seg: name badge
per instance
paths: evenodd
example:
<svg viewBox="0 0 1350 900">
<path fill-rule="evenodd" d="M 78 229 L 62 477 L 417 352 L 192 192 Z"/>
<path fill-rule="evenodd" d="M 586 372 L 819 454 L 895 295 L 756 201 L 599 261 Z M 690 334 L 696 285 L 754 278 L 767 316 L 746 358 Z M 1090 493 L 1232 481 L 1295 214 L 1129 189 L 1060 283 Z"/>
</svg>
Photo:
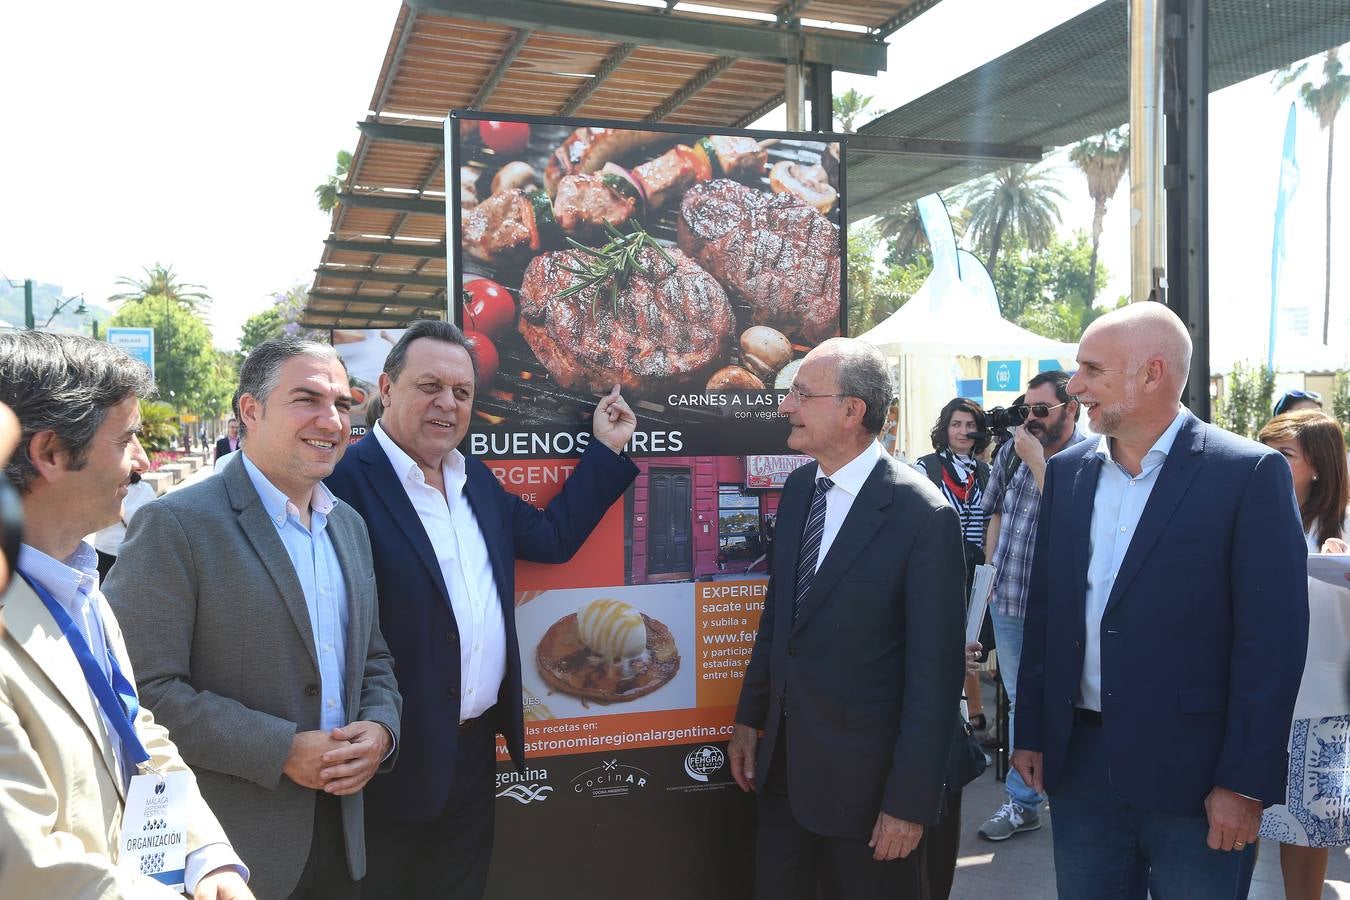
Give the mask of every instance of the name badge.
<svg viewBox="0 0 1350 900">
<path fill-rule="evenodd" d="M 179 771 L 162 774 L 139 774 L 132 777 L 128 791 L 122 825 L 119 865 L 124 870 L 151 878 L 180 893 L 184 890 L 187 843 L 187 815 L 191 773 Z"/>
</svg>

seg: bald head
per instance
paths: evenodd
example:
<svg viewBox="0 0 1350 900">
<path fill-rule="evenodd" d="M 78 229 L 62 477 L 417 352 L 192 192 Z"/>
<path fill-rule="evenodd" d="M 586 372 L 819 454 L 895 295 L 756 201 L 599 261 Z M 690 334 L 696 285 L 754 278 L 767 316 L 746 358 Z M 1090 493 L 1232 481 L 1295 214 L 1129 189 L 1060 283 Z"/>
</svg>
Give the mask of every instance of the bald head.
<svg viewBox="0 0 1350 900">
<path fill-rule="evenodd" d="M 1128 372 L 1136 372 L 1156 359 L 1162 363 L 1163 383 L 1173 405 L 1180 400 L 1189 375 L 1192 347 L 1191 338 L 1185 325 L 1175 313 L 1161 303 L 1149 301 L 1134 303 L 1106 314 L 1094 321 L 1084 333 L 1083 340 L 1096 339 L 1117 352 Z"/>
</svg>

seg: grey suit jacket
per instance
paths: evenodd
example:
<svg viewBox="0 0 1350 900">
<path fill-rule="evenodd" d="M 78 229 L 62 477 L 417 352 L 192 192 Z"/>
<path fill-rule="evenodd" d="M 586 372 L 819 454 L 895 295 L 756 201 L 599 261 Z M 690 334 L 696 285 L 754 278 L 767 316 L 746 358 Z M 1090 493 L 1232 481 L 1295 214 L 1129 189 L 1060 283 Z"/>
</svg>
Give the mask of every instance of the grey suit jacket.
<svg viewBox="0 0 1350 900">
<path fill-rule="evenodd" d="M 142 700 L 173 735 L 183 757 L 195 771 L 202 792 L 252 874 L 251 885 L 259 898 L 285 898 L 295 887 L 309 856 L 316 793 L 281 776 L 295 732 L 320 728 L 320 675 L 306 602 L 293 565 L 240 459 L 233 459 L 220 474 L 146 505 L 135 517 L 104 590 L 122 624 Z M 401 705 L 390 655 L 378 626 L 377 600 L 368 535 L 361 517 L 340 501 L 328 518 L 328 529 L 345 578 L 349 601 L 344 698 L 347 721 L 368 720 L 388 726 L 397 741 Z M 341 798 L 347 857 L 353 879 L 365 875 L 363 797 L 359 794 Z M 392 755 L 380 769 L 392 768 Z"/>
</svg>

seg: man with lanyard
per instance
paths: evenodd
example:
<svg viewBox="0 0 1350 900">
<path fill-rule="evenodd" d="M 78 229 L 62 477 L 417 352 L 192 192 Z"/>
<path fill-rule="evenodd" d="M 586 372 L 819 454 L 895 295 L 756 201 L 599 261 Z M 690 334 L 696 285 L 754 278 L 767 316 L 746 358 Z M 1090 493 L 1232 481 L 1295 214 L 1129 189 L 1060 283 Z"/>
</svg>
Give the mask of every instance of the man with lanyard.
<svg viewBox="0 0 1350 900">
<path fill-rule="evenodd" d="M 1055 370 L 1040 373 L 1030 380 L 1022 408 L 1026 421 L 995 457 L 992 476 L 982 502 L 990 516 L 986 548 L 993 548 L 991 562 L 998 571 L 990 609 L 998 655 L 998 670 L 1009 700 L 1009 723 L 1013 719 L 1027 597 L 1046 460 L 1085 437 L 1076 427 L 1080 404 L 1067 393 L 1068 374 Z M 977 831 L 986 840 L 1003 841 L 1020 832 L 1040 829 L 1039 807 L 1044 798 L 1025 784 L 1017 770 L 1010 769 L 1005 783 L 1007 798 L 1003 804 Z"/>
<path fill-rule="evenodd" d="M 5 631 L 0 644 L 0 814 L 5 841 L 0 863 L 0 897 L 132 896 L 139 898 L 172 897 L 185 888 L 200 900 L 253 897 L 245 883 L 248 873 L 199 793 L 195 780 L 165 730 L 138 701 L 122 634 L 97 582 L 95 550 L 81 538 L 117 520 L 132 472 L 145 470 L 148 461 L 136 438 L 140 428 L 139 399 L 154 391 L 150 371 L 110 345 L 77 336 L 24 331 L 0 337 L 0 401 L 12 407 L 19 420 L 22 438 L 5 474 L 21 495 L 26 528 L 16 577 L 5 597 Z"/>
</svg>

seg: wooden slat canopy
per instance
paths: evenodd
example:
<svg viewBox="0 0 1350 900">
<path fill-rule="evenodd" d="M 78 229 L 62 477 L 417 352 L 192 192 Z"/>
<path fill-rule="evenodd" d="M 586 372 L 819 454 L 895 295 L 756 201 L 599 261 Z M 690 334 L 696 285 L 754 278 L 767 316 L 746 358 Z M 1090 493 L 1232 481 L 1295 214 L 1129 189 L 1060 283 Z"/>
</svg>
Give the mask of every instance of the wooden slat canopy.
<svg viewBox="0 0 1350 900">
<path fill-rule="evenodd" d="M 394 326 L 412 317 L 445 314 L 445 179 L 441 146 L 427 142 L 427 131 L 412 132 L 413 140 L 400 140 L 398 126 L 438 129 L 451 108 L 721 126 L 745 126 L 783 102 L 787 63 L 799 61 L 870 74 L 884 67 L 886 36 L 939 0 L 710 0 L 706 3 L 602 0 L 416 0 L 400 9 L 343 190 L 346 200 L 336 207 L 306 308 L 305 324 L 317 328 Z"/>
</svg>

